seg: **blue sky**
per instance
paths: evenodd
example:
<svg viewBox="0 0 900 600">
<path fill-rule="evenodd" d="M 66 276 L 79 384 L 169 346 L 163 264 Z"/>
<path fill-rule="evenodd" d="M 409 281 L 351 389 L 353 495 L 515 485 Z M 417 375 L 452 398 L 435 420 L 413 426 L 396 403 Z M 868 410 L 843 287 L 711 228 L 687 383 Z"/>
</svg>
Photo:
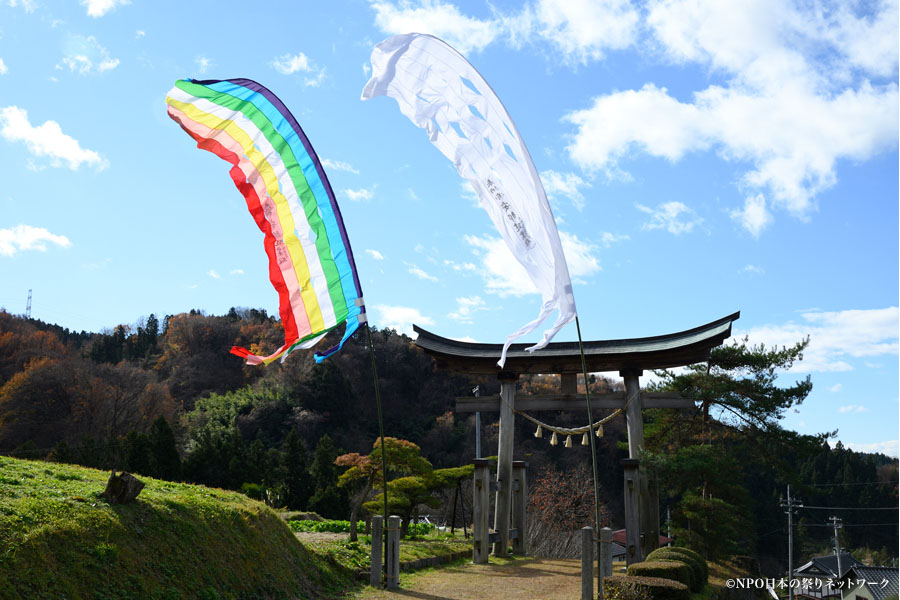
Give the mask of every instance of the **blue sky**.
<svg viewBox="0 0 900 600">
<path fill-rule="evenodd" d="M 683 330 L 741 310 L 734 334 L 767 344 L 789 344 L 810 335 L 806 359 L 785 376 L 786 381 L 810 374 L 816 388 L 783 425 L 807 434 L 839 429 L 838 439 L 855 449 L 898 453 L 898 1 L 721 3 L 715 0 L 470 2 L 343 0 L 334 3 L 3 0 L 0 4 L 0 160 L 5 184 L 0 194 L 0 306 L 20 315 L 33 289 L 32 316 L 78 330 L 98 331 L 193 308 L 220 315 L 233 306 L 260 307 L 278 313 L 259 233 L 219 159 L 198 149 L 165 113 L 164 96 L 177 78 L 252 78 L 272 89 L 295 114 L 324 163 L 342 208 L 373 324 L 411 332 L 411 322 L 448 337 L 498 343 L 537 313 L 541 300 L 452 166 L 388 99 L 360 102 L 373 45 L 392 34 L 420 31 L 441 37 L 468 57 L 506 104 L 541 174 L 564 244 L 585 340 L 636 337 Z M 555 339 L 577 339 L 570 324 Z"/>
</svg>

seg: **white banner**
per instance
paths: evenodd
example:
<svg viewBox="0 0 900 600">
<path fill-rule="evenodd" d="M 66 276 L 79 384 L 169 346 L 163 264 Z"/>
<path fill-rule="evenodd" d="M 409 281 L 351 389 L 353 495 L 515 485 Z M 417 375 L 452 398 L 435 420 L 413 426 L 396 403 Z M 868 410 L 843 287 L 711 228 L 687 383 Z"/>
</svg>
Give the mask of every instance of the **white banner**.
<svg viewBox="0 0 900 600">
<path fill-rule="evenodd" d="M 413 33 L 390 37 L 376 46 L 371 56 L 372 74 L 362 93 L 363 101 L 381 95 L 396 99 L 401 111 L 417 126 L 425 129 L 431 142 L 453 163 L 461 176 L 469 181 L 491 219 L 515 257 L 524 267 L 544 300 L 538 318 L 508 336 L 498 366 L 504 366 L 509 345 L 516 339 L 533 331 L 557 308 L 560 314 L 553 326 L 545 331 L 541 342 L 526 349 L 532 351 L 545 347 L 561 327 L 573 319 L 576 311 L 568 269 L 558 233 L 543 186 L 522 138 L 504 106 L 489 85 L 464 57 L 440 39 L 424 34 Z"/>
</svg>

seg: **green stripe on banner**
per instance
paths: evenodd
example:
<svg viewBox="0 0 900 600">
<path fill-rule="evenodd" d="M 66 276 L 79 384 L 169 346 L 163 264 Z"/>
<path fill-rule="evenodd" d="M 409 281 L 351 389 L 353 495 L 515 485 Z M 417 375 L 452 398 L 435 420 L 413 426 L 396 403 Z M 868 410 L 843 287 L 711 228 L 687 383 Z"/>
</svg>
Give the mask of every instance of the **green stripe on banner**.
<svg viewBox="0 0 900 600">
<path fill-rule="evenodd" d="M 316 235 L 315 244 L 322 269 L 326 279 L 326 284 L 337 323 L 344 321 L 349 313 L 342 291 L 339 273 L 332 256 L 331 247 L 324 224 L 318 212 L 318 203 L 289 144 L 268 119 L 253 103 L 222 93 L 212 90 L 205 86 L 182 80 L 175 83 L 182 90 L 196 97 L 205 99 L 218 105 L 241 113 L 258 127 L 285 163 L 286 171 L 293 182 L 304 211 L 308 224 Z"/>
</svg>

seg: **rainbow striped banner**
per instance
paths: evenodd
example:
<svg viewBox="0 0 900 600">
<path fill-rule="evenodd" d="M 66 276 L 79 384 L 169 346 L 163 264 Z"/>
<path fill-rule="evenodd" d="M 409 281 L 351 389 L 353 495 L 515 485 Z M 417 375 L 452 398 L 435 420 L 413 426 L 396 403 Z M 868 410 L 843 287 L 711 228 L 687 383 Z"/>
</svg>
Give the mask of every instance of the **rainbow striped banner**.
<svg viewBox="0 0 900 600">
<path fill-rule="evenodd" d="M 267 88 L 250 79 L 202 80 L 178 80 L 166 97 L 168 114 L 196 141 L 199 148 L 209 151 L 231 164 L 230 176 L 245 199 L 251 214 L 264 236 L 264 247 L 269 259 L 270 280 L 279 294 L 281 319 L 285 333 L 285 344 L 270 356 L 258 356 L 243 348 L 235 347 L 230 352 L 246 359 L 248 364 L 268 363 L 298 348 L 311 348 L 330 331 L 346 321 L 346 329 L 340 342 L 325 352 L 316 354 L 317 363 L 338 350 L 366 319 L 365 307 L 354 260 L 339 208 L 321 163 L 304 132 L 286 106 Z"/>
</svg>

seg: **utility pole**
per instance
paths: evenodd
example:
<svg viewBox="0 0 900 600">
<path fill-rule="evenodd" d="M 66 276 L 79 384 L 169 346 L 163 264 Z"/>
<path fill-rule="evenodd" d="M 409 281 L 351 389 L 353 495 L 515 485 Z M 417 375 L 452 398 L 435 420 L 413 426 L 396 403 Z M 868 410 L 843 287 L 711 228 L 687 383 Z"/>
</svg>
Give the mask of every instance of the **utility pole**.
<svg viewBox="0 0 900 600">
<path fill-rule="evenodd" d="M 841 550 L 838 535 L 838 530 L 842 528 L 842 519 L 832 515 L 829 519 L 832 523 L 834 530 L 834 537 L 835 553 L 837 560 L 837 576 L 839 579 L 842 575 L 841 560 Z"/>
<path fill-rule="evenodd" d="M 476 438 L 476 458 L 481 459 L 481 421 L 480 412 L 475 412 Z M 476 385 L 472 390 L 475 397 L 480 397 L 480 386 Z"/>
<path fill-rule="evenodd" d="M 670 508 L 671 507 L 667 506 L 667 515 L 666 519 L 667 531 L 667 537 L 671 538 L 671 517 Z"/>
<path fill-rule="evenodd" d="M 798 499 L 791 497 L 791 491 L 789 483 L 787 489 L 787 500 L 782 499 L 780 505 L 787 508 L 786 514 L 788 515 L 788 584 L 789 600 L 794 600 L 794 592 L 792 584 L 793 576 L 793 513 L 795 508 L 803 507 L 802 502 Z"/>
<path fill-rule="evenodd" d="M 28 293 L 26 309 L 26 313 L 25 315 L 27 319 L 31 318 L 32 295 L 32 289 L 28 289 Z"/>
</svg>

